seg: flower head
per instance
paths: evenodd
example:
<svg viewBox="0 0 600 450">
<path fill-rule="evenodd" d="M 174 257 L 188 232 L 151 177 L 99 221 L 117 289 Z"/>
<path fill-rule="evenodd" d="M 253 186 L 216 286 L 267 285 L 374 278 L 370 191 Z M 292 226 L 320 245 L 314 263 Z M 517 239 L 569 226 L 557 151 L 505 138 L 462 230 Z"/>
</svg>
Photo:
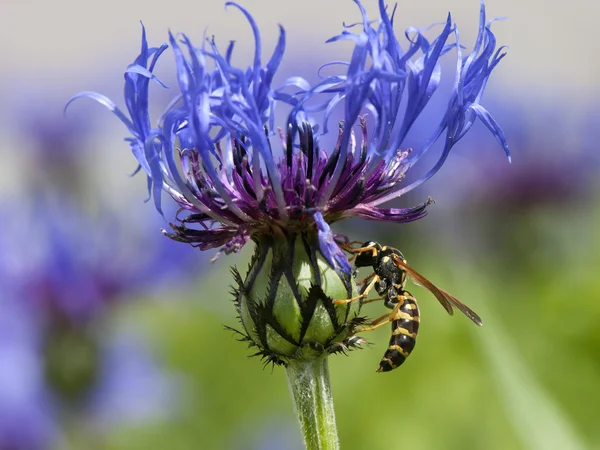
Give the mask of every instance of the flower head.
<svg viewBox="0 0 600 450">
<path fill-rule="evenodd" d="M 153 128 L 148 110 L 150 81 L 165 86 L 153 73 L 156 63 L 169 46 L 150 48 L 143 29 L 141 52 L 125 73 L 125 100 L 128 116 L 104 95 L 85 91 L 72 98 L 90 97 L 107 107 L 126 125 L 132 135 L 127 140 L 140 168 L 146 173 L 150 192 L 157 210 L 162 213 L 162 191 L 167 192 L 180 207 L 166 236 L 205 249 L 217 248 L 224 253 L 238 252 L 251 238 L 257 245 L 254 258 L 245 278 L 234 270 L 236 305 L 249 342 L 259 347 L 259 353 L 277 364 L 319 353 L 341 351 L 363 342 L 353 334 L 360 321 L 353 272 L 329 224 L 348 217 L 403 223 L 424 217 L 429 201 L 410 208 L 386 208 L 379 205 L 402 195 L 429 179 L 439 170 L 454 145 L 466 134 L 478 117 L 509 153 L 502 130 L 480 102 L 488 77 L 504 55 L 485 19 L 485 9 L 482 1 L 477 39 L 472 52 L 463 58 L 458 32 L 449 15 L 439 35 L 430 42 L 420 29 L 406 30 L 407 47 L 403 49 L 393 29 L 394 12 L 388 13 L 382 0 L 378 3 L 380 18 L 371 22 L 361 2 L 354 0 L 362 15 L 361 30 L 355 33 L 351 24 L 328 42 L 347 40 L 354 45 L 349 61 L 327 64 L 343 68 L 342 73 L 325 77 L 313 86 L 301 77 L 291 77 L 278 86 L 273 81 L 285 53 L 286 35 L 283 27 L 270 58 L 263 64 L 261 35 L 251 14 L 239 4 L 228 2 L 246 17 L 254 36 L 255 50 L 251 66 L 242 69 L 232 64 L 233 42 L 222 52 L 212 38 L 196 47 L 187 35 L 169 35 L 169 44 L 174 58 L 179 91 Z M 444 114 L 431 135 L 415 149 L 403 148 L 406 137 L 442 80 L 440 58 L 451 51 L 456 52 L 454 83 Z M 444 146 L 438 161 L 420 178 L 408 185 L 402 183 L 408 170 L 441 138 Z M 332 148 L 322 148 L 323 138 L 337 112 L 341 111 L 336 141 Z M 276 128 L 277 112 L 284 106 L 290 113 Z"/>
<path fill-rule="evenodd" d="M 440 169 L 452 147 L 465 135 L 479 117 L 509 153 L 503 132 L 480 102 L 487 80 L 504 53 L 498 48 L 482 3 L 478 36 L 472 52 L 463 58 L 457 30 L 449 15 L 440 34 L 431 43 L 420 30 L 412 28 L 406 31 L 407 48 L 403 49 L 393 29 L 393 17 L 379 1 L 379 20 L 370 21 L 361 3 L 356 1 L 362 15 L 362 30 L 354 34 L 349 26 L 329 41 L 351 40 L 355 47 L 342 75 L 328 76 L 312 87 L 301 77 L 290 78 L 280 87 L 272 83 L 284 55 L 286 35 L 282 27 L 272 57 L 265 63 L 261 62 L 262 42 L 258 28 L 249 12 L 235 3 L 227 3 L 244 13 L 254 34 L 255 52 L 252 65 L 242 70 L 231 63 L 233 43 L 222 53 L 212 39 L 196 47 L 186 35 L 169 35 L 180 91 L 153 129 L 148 112 L 150 80 L 164 86 L 152 71 L 168 45 L 150 49 L 143 31 L 141 52 L 125 73 L 125 97 L 129 118 L 107 97 L 88 91 L 72 98 L 91 97 L 111 109 L 133 134 L 127 140 L 147 179 L 157 210 L 162 211 L 161 192 L 166 190 L 182 209 L 167 236 L 205 248 L 219 248 L 226 253 L 239 250 L 251 237 L 287 230 L 327 229 L 333 221 L 352 216 L 381 221 L 408 222 L 425 216 L 427 203 L 404 209 L 377 206 L 402 195 L 430 178 Z M 416 149 L 402 148 L 406 135 L 436 90 L 441 79 L 440 57 L 452 50 L 457 53 L 455 80 L 444 116 L 431 136 Z M 444 141 L 444 149 L 438 161 L 426 174 L 408 186 L 401 184 L 407 172 L 438 138 Z M 319 138 L 328 131 L 328 122 L 336 106 L 343 103 L 343 115 L 334 149 L 321 149 Z M 276 108 L 282 104 L 292 108 L 280 131 L 274 129 Z M 358 126 L 360 142 L 354 136 L 354 126 Z M 326 243 L 320 239 L 321 250 L 327 254 Z M 286 93 L 291 85 L 297 87 L 293 94 Z"/>
</svg>

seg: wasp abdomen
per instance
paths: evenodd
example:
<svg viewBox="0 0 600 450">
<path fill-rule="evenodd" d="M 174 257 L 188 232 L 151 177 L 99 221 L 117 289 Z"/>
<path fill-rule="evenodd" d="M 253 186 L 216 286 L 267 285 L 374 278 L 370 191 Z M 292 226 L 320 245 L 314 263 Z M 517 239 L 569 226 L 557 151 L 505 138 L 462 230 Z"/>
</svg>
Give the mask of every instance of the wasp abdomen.
<svg viewBox="0 0 600 450">
<path fill-rule="evenodd" d="M 414 297 L 407 291 L 403 291 L 398 297 L 398 301 L 401 305 L 391 321 L 392 331 L 392 335 L 390 339 L 388 348 L 385 353 L 376 372 L 383 372 L 390 371 L 400 366 L 406 359 L 415 347 L 419 324 L 420 319 L 418 306 Z"/>
</svg>

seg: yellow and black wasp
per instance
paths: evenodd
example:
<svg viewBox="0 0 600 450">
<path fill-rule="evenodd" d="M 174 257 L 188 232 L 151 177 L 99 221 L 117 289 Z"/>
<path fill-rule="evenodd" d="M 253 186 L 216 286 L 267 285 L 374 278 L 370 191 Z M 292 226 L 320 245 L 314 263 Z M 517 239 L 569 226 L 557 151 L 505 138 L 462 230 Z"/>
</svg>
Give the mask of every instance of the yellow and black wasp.
<svg viewBox="0 0 600 450">
<path fill-rule="evenodd" d="M 374 330 L 391 322 L 392 334 L 388 347 L 379 365 L 377 372 L 383 372 L 390 371 L 400 366 L 414 349 L 420 321 L 419 309 L 415 297 L 405 289 L 408 278 L 429 290 L 437 299 L 451 316 L 453 312 L 453 306 L 457 308 L 477 325 L 483 325 L 480 317 L 473 311 L 449 293 L 437 287 L 426 278 L 410 267 L 402 254 L 398 249 L 387 246 L 381 246 L 378 242 L 368 241 L 358 247 L 352 247 L 356 242 L 343 245 L 344 250 L 355 255 L 355 264 L 356 268 L 372 266 L 374 272 L 358 284 L 364 286 L 359 296 L 349 299 L 335 301 L 339 303 L 347 303 L 353 301 L 360 300 L 362 304 L 383 300 L 386 307 L 393 311 L 372 321 L 369 326 L 358 329 L 356 333 Z M 363 300 L 374 287 L 380 297 L 375 299 Z"/>
</svg>

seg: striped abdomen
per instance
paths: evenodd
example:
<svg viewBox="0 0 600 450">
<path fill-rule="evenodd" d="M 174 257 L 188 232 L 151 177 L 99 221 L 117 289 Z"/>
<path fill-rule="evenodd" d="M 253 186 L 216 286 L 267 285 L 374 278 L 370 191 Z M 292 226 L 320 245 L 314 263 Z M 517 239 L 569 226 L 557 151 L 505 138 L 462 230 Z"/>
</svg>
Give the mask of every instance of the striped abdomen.
<svg viewBox="0 0 600 450">
<path fill-rule="evenodd" d="M 398 300 L 401 304 L 398 310 L 392 319 L 391 325 L 392 333 L 388 348 L 385 353 L 376 372 L 383 372 L 390 371 L 400 366 L 413 350 L 416 343 L 416 338 L 418 331 L 420 318 L 418 306 L 414 297 L 408 291 L 404 291 L 398 296 Z"/>
</svg>

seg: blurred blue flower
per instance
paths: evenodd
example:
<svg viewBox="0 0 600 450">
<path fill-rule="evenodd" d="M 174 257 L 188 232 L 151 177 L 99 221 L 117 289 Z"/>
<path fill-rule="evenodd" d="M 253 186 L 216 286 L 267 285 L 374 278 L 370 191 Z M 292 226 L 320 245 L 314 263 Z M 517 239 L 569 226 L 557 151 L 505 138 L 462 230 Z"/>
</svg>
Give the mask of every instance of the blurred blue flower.
<svg viewBox="0 0 600 450">
<path fill-rule="evenodd" d="M 89 402 L 96 425 L 105 428 L 117 426 L 125 422 L 131 425 L 162 419 L 175 414 L 177 394 L 177 381 L 172 375 L 160 370 L 155 359 L 141 336 L 129 329 L 120 331 L 115 335 L 103 341 L 101 375 Z"/>
<path fill-rule="evenodd" d="M 502 161 L 492 152 L 488 151 L 492 144 L 479 126 L 474 128 L 465 145 L 451 163 L 451 170 L 437 178 L 431 187 L 438 192 L 435 198 L 442 197 L 441 208 L 460 219 L 461 214 L 455 214 L 457 209 L 464 211 L 472 209 L 474 213 L 506 218 L 507 214 L 521 215 L 540 207 L 561 208 L 568 204 L 582 200 L 594 191 L 596 176 L 600 161 L 595 146 L 595 132 L 591 123 L 576 119 L 571 123 L 564 122 L 564 114 L 570 107 L 568 98 L 546 100 L 533 94 L 530 87 L 516 85 L 511 88 L 517 92 L 528 92 L 510 99 L 496 97 L 488 99 L 488 105 L 502 121 L 506 135 L 510 140 L 518 155 L 509 171 L 503 170 Z M 584 106 L 576 105 L 584 117 L 592 117 L 593 113 Z M 480 155 L 477 165 L 471 163 L 475 152 Z M 452 176 L 460 172 L 460 177 Z"/>
<path fill-rule="evenodd" d="M 69 322 L 82 323 L 96 319 L 109 305 L 151 291 L 156 294 L 158 289 L 191 278 L 203 262 L 193 252 L 155 234 L 159 220 L 142 208 L 128 210 L 138 221 L 145 215 L 144 225 L 134 228 L 127 223 L 127 219 L 116 211 L 104 207 L 96 214 L 87 214 L 65 198 L 47 199 L 35 199 L 30 212 L 14 213 L 10 222 L 5 225 L 6 232 L 0 237 L 5 253 L 0 259 L 0 268 L 10 275 L 9 281 L 19 296 L 28 302 L 43 315 L 59 317 Z M 24 239 L 30 244 L 23 248 Z M 143 249 L 143 258 L 139 255 Z"/>
<path fill-rule="evenodd" d="M 496 50 L 496 39 L 485 19 L 485 7 L 481 4 L 478 35 L 472 52 L 463 57 L 457 28 L 449 15 L 439 35 L 430 42 L 418 28 L 406 30 L 407 48 L 403 50 L 393 29 L 394 11 L 388 12 L 383 1 L 378 2 L 380 19 L 370 21 L 362 4 L 356 0 L 363 21 L 347 27 L 328 42 L 347 40 L 355 45 L 350 60 L 326 65 L 346 68 L 342 74 L 324 77 L 312 86 L 302 77 L 291 77 L 278 87 L 272 83 L 284 55 L 287 36 L 282 26 L 275 49 L 266 65 L 261 62 L 262 42 L 258 27 L 249 12 L 236 3 L 226 3 L 242 11 L 254 33 L 255 51 L 252 65 L 244 69 L 232 65 L 233 42 L 222 53 L 211 39 L 197 48 L 186 35 L 168 37 L 175 60 L 180 91 L 153 128 L 148 114 L 150 80 L 165 87 L 152 71 L 168 45 L 150 49 L 143 30 L 141 52 L 125 73 L 125 100 L 129 117 L 104 95 L 84 91 L 70 100 L 88 96 L 109 108 L 127 127 L 133 136 L 126 139 L 145 174 L 156 208 L 162 213 L 161 192 L 166 191 L 181 207 L 168 237 L 207 249 L 217 248 L 226 253 L 237 251 L 252 237 L 318 230 L 320 251 L 333 266 L 345 260 L 330 231 L 328 224 L 349 216 L 381 221 L 408 222 L 425 216 L 427 202 L 411 208 L 383 208 L 379 205 L 409 192 L 433 176 L 440 169 L 453 146 L 466 134 L 478 117 L 509 154 L 503 131 L 480 102 L 489 76 L 504 55 L 502 46 Z M 407 135 L 441 82 L 440 57 L 451 51 L 456 51 L 455 80 L 442 116 L 431 133 L 412 149 L 404 148 Z M 402 183 L 407 172 L 438 140 L 444 144 L 441 156 L 425 174 L 409 184 Z M 320 148 L 319 138 L 328 132 L 329 121 L 338 107 L 344 109 L 335 146 L 329 153 Z M 275 132 L 275 110 L 282 106 L 291 110 L 282 130 Z M 279 140 L 282 149 L 280 157 L 271 147 Z M 353 128 L 360 128 L 361 140 L 357 144 Z M 354 34 L 355 25 L 363 28 Z M 347 261 L 342 267 L 349 272 Z"/>
<path fill-rule="evenodd" d="M 11 112 L 6 121 L 8 123 L 5 135 L 8 137 L 7 146 L 0 149 L 6 159 L 16 157 L 14 162 L 22 167 L 27 180 L 24 189 L 30 191 L 42 191 L 50 186 L 62 188 L 73 193 L 82 194 L 90 184 L 89 176 L 91 139 L 96 136 L 97 121 L 74 115 L 66 121 L 61 112 L 61 105 L 51 92 L 55 92 L 47 86 L 45 91 L 39 87 L 37 93 L 17 86 L 12 99 L 5 100 Z"/>
<path fill-rule="evenodd" d="M 122 331 L 108 339 L 101 339 L 97 365 L 98 373 L 92 385 L 87 386 L 81 398 L 74 404 L 48 377 L 48 348 L 48 342 L 36 317 L 22 303 L 3 301 L 1 305 L 0 324 L 0 450 L 40 450 L 52 448 L 66 438 L 63 432 L 64 418 L 73 414 L 96 434 L 101 434 L 112 428 L 165 419 L 174 415 L 177 404 L 178 386 L 177 380 L 162 370 L 139 337 L 130 330 Z M 72 382 L 77 383 L 78 374 L 70 370 L 67 375 Z M 78 367 L 68 364 L 69 355 L 60 355 L 67 364 L 66 370 Z M 60 350 L 67 352 L 78 349 L 71 346 L 65 346 Z M 81 358 L 82 354 L 76 351 L 74 356 Z"/>
<path fill-rule="evenodd" d="M 62 417 L 81 416 L 95 429 L 103 431 L 110 426 L 166 417 L 175 410 L 177 384 L 159 366 L 138 336 L 129 329 L 108 339 L 103 335 L 111 306 L 148 292 L 158 295 L 156 289 L 183 285 L 184 276 L 191 280 L 202 263 L 193 250 L 157 235 L 153 224 L 159 217 L 151 213 L 145 227 L 128 227 L 124 218 L 105 209 L 96 217 L 85 213 L 62 197 L 53 202 L 48 195 L 44 200 L 36 197 L 30 205 L 25 201 L 16 208 L 4 207 L 2 211 L 11 220 L 4 220 L 0 243 L 0 283 L 3 294 L 0 307 L 0 449 L 35 449 L 50 448 L 53 440 L 62 439 Z M 139 211 L 130 210 L 138 221 L 144 216 Z M 155 239 L 143 234 L 144 230 L 155 233 Z M 143 247 L 144 257 L 139 256 Z"/>
<path fill-rule="evenodd" d="M 27 313 L 27 309 L 4 291 L 0 303 L 0 450 L 38 450 L 49 448 L 59 434 L 53 418 L 56 412 L 44 383 L 41 350 L 40 331 L 31 315 Z"/>
<path fill-rule="evenodd" d="M 549 255 L 559 255 L 573 247 L 573 241 L 562 235 L 557 223 L 568 217 L 570 222 L 569 229 L 577 229 L 581 236 L 586 236 L 592 228 L 581 212 L 588 209 L 590 200 L 597 192 L 598 171 L 600 166 L 595 136 L 597 132 L 592 119 L 596 106 L 575 101 L 567 96 L 548 98 L 535 92 L 533 86 L 513 84 L 509 90 L 516 94 L 509 97 L 489 97 L 486 103 L 500 121 L 516 155 L 510 170 L 506 170 L 501 157 L 490 150 L 494 143 L 483 128 L 475 126 L 444 172 L 429 184 L 428 189 L 438 203 L 436 223 L 445 223 L 442 228 L 419 230 L 428 235 L 443 239 L 457 258 L 494 263 L 508 271 L 527 270 L 539 266 L 540 252 L 545 252 Z M 477 163 L 472 162 L 477 155 Z"/>
<path fill-rule="evenodd" d="M 15 106 L 16 112 L 13 130 L 19 135 L 19 139 L 26 154 L 41 167 L 48 166 L 53 168 L 65 165 L 73 166 L 73 161 L 79 161 L 88 154 L 84 150 L 86 142 L 95 130 L 95 122 L 81 116 L 74 116 L 66 120 L 60 113 L 60 104 L 40 94 L 35 98 L 27 97 Z"/>
</svg>

